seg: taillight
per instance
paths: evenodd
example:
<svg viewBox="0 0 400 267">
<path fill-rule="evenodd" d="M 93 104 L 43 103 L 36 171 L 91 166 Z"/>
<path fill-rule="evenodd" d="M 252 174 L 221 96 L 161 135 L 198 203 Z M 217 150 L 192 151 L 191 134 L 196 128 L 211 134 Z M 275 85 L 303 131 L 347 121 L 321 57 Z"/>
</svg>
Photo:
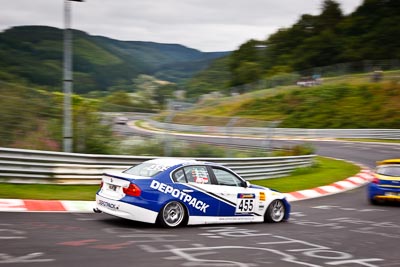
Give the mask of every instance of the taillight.
<svg viewBox="0 0 400 267">
<path fill-rule="evenodd" d="M 376 177 L 374 177 L 371 182 L 375 184 L 379 184 L 380 182 L 380 180 Z"/>
<path fill-rule="evenodd" d="M 103 186 L 103 181 L 101 181 L 100 186 L 101 189 Z"/>
<path fill-rule="evenodd" d="M 123 188 L 123 192 L 127 195 L 137 197 L 141 195 L 141 189 L 135 184 L 131 183 L 130 182 L 129 187 L 125 187 Z"/>
</svg>

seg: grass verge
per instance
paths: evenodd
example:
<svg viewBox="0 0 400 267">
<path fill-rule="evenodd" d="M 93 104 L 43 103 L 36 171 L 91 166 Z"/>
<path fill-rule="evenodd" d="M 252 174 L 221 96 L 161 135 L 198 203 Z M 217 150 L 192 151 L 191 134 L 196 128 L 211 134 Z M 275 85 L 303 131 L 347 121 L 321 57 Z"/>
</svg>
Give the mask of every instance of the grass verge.
<svg viewBox="0 0 400 267">
<path fill-rule="evenodd" d="M 316 163 L 311 167 L 297 169 L 289 176 L 279 178 L 260 180 L 251 181 L 251 183 L 271 188 L 283 192 L 292 192 L 300 190 L 309 189 L 320 186 L 327 185 L 337 181 L 342 180 L 354 175 L 360 171 L 360 167 L 344 161 L 321 157 L 316 157 Z"/>
<path fill-rule="evenodd" d="M 357 166 L 343 161 L 328 158 L 316 157 L 316 163 L 313 167 L 305 168 L 301 168 L 295 171 L 292 175 L 285 177 L 273 179 L 260 180 L 252 181 L 252 183 L 272 188 L 282 192 L 291 192 L 299 190 L 311 188 L 332 183 L 339 180 L 342 180 L 355 174 L 361 169 Z M 0 198 L 23 199 L 59 200 L 94 200 L 96 191 L 100 187 L 97 185 L 63 185 L 23 184 L 12 184 L 0 183 Z"/>
<path fill-rule="evenodd" d="M 12 184 L 0 183 L 0 198 L 23 199 L 29 199 L 52 200 L 95 200 L 95 195 L 100 185 L 60 185 L 38 184 Z"/>
</svg>

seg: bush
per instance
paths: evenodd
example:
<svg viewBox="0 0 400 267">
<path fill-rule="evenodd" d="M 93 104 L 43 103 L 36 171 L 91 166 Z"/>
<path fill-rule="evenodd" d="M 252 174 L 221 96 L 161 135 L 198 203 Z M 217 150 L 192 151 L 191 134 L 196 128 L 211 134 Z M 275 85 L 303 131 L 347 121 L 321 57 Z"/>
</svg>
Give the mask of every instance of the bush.
<svg viewBox="0 0 400 267">
<path fill-rule="evenodd" d="M 315 148 L 310 144 L 300 144 L 292 147 L 287 147 L 282 149 L 282 150 L 274 152 L 274 156 L 293 156 L 310 155 L 315 153 Z"/>
</svg>

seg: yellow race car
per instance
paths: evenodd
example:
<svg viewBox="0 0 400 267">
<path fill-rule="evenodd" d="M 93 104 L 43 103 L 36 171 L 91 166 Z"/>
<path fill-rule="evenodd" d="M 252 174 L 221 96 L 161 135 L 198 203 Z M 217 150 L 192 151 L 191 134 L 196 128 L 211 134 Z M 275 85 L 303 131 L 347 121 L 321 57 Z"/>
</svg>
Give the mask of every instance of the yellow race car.
<svg viewBox="0 0 400 267">
<path fill-rule="evenodd" d="M 400 201 L 400 159 L 389 159 L 378 162 L 375 171 L 373 180 L 369 183 L 368 188 L 368 197 L 369 201 L 373 204 L 377 204 L 382 203 L 386 201 Z"/>
</svg>

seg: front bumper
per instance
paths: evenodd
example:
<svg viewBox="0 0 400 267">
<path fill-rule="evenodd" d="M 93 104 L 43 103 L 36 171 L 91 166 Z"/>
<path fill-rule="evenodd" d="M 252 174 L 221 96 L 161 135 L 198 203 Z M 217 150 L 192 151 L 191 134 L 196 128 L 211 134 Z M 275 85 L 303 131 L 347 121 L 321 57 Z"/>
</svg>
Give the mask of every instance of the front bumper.
<svg viewBox="0 0 400 267">
<path fill-rule="evenodd" d="M 400 201 L 400 188 L 387 187 L 383 187 L 376 184 L 371 183 L 368 187 L 368 196 L 370 200 L 387 200 Z"/>
</svg>

